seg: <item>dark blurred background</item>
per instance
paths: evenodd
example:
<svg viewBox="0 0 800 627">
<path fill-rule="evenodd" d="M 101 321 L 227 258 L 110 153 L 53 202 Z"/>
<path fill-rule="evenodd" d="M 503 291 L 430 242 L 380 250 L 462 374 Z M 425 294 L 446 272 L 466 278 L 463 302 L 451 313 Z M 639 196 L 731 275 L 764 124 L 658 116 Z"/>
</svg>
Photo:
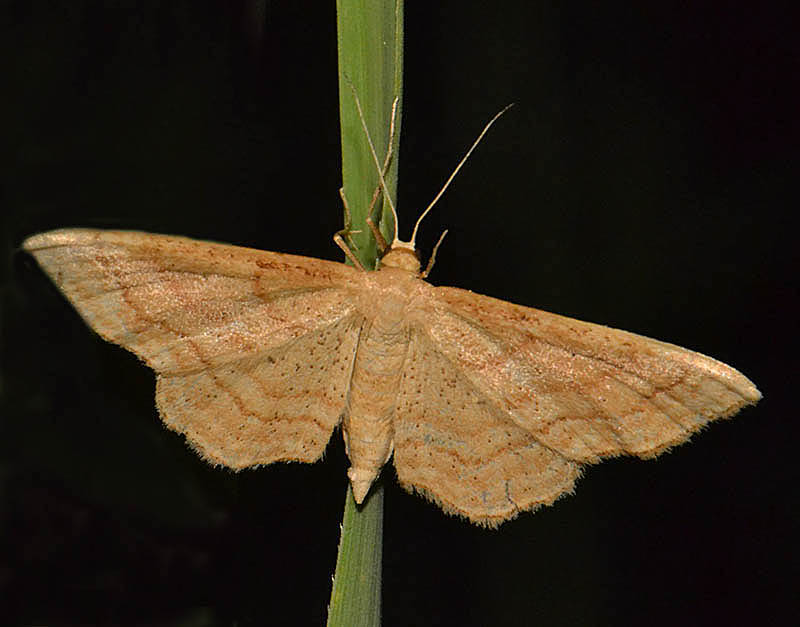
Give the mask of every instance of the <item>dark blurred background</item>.
<svg viewBox="0 0 800 627">
<path fill-rule="evenodd" d="M 420 249 L 426 254 L 443 228 L 450 228 L 431 280 L 662 339 L 712 355 L 745 372 L 765 394 L 761 404 L 707 430 L 656 462 L 620 458 L 589 469 L 574 495 L 489 532 L 472 526 L 401 490 L 387 468 L 383 598 L 385 625 L 709 625 L 790 624 L 798 609 L 797 449 L 798 205 L 793 193 L 798 175 L 798 53 L 792 21 L 775 4 L 582 2 L 411 2 L 407 2 L 405 93 L 399 199 L 404 236 L 488 118 L 511 101 L 518 105 L 499 121 L 421 230 Z M 330 237 L 342 224 L 334 2 L 4 2 L 2 12 L 0 233 L 3 311 L 0 448 L 0 616 L 8 625 L 322 625 L 325 619 L 346 484 L 346 460 L 338 431 L 321 464 L 278 466 L 237 474 L 208 467 L 160 423 L 153 402 L 154 377 L 135 357 L 92 334 L 19 245 L 31 233 L 61 226 L 113 227 L 172 233 L 339 260 Z"/>
</svg>

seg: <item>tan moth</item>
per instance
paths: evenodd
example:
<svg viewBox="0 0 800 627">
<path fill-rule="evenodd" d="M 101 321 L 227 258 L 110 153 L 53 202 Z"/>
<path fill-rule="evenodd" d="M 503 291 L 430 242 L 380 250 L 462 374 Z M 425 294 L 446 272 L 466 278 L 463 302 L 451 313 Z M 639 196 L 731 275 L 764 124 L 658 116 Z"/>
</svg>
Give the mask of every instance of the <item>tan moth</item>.
<svg viewBox="0 0 800 627">
<path fill-rule="evenodd" d="M 143 232 L 65 229 L 30 236 L 23 244 L 95 331 L 139 356 L 157 374 L 156 403 L 165 425 L 183 434 L 206 461 L 237 469 L 283 461 L 313 462 L 321 457 L 336 426 L 341 427 L 350 463 L 348 475 L 359 504 L 386 462 L 392 458 L 401 485 L 478 524 L 493 526 L 571 491 L 584 466 L 618 454 L 652 457 L 682 442 L 711 421 L 731 415 L 762 397 L 752 382 L 735 369 L 706 356 L 667 343 L 449 287 L 436 287 L 426 282 L 414 247 L 418 221 L 411 241 L 386 243 L 370 222 L 383 254 L 376 272 L 331 261 Z M 338 235 L 336 241 L 352 256 Z"/>
</svg>

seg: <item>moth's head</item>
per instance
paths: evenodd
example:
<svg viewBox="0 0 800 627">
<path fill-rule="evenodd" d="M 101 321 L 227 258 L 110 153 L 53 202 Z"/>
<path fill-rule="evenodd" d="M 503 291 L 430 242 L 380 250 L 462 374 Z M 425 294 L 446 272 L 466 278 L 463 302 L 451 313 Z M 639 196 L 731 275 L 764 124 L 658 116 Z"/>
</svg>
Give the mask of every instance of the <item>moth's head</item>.
<svg viewBox="0 0 800 627">
<path fill-rule="evenodd" d="M 382 167 L 375 152 L 357 95 L 354 89 L 354 96 L 359 115 L 377 170 L 380 183 L 380 188 L 391 210 L 394 221 L 395 232 L 393 240 L 388 250 L 381 259 L 380 267 L 388 267 L 401 269 L 411 272 L 423 279 L 427 277 L 433 266 L 438 248 L 447 231 L 443 233 L 433 250 L 426 269 L 421 272 L 421 263 L 415 249 L 416 237 L 420 224 L 446 190 L 454 178 L 493 123 L 512 105 L 506 107 L 498 113 L 489 121 L 433 200 L 418 218 L 413 230 L 411 240 L 405 243 L 399 239 L 398 228 L 398 218 L 396 210 L 384 178 L 384 171 L 388 166 L 391 153 L 394 133 L 394 122 L 398 101 L 396 97 L 393 103 L 390 130 L 389 147 L 384 166 Z M 381 242 L 385 243 L 383 236 L 377 233 L 376 238 L 381 248 Z M 371 228 L 376 231 L 373 224 Z"/>
<path fill-rule="evenodd" d="M 380 260 L 380 267 L 388 267 L 402 269 L 420 276 L 421 270 L 421 263 L 417 252 L 412 244 L 396 240 L 383 256 Z"/>
</svg>

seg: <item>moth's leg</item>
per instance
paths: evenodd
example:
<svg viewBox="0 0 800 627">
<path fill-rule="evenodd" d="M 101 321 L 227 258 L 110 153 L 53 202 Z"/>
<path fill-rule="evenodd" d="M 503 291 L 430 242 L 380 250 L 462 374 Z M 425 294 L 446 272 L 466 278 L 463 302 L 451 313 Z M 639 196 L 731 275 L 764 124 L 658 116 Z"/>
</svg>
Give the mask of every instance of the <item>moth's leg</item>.
<svg viewBox="0 0 800 627">
<path fill-rule="evenodd" d="M 360 230 L 356 230 L 352 229 L 352 218 L 347 199 L 344 191 L 344 187 L 340 187 L 339 193 L 343 206 L 345 218 L 345 224 L 344 228 L 337 232 L 337 234 L 347 239 L 347 243 L 351 250 L 358 250 L 358 247 L 350 235 L 363 232 Z"/>
<path fill-rule="evenodd" d="M 373 234 L 379 251 L 382 255 L 390 247 L 373 220 L 373 213 L 375 212 L 377 200 L 381 194 L 382 188 L 380 181 L 374 191 L 372 199 L 367 214 L 366 223 Z M 393 153 L 395 129 L 396 114 L 398 103 L 398 98 L 395 98 L 392 105 L 387 151 L 379 178 L 384 180 L 389 170 Z"/>
<path fill-rule="evenodd" d="M 376 241 L 376 243 L 379 253 L 383 254 L 389 247 L 389 246 L 385 239 L 373 220 L 372 215 L 377 199 L 380 195 L 381 188 L 379 184 L 376 188 L 368 212 L 365 222 L 372 233 Z"/>
<path fill-rule="evenodd" d="M 350 234 L 361 231 L 353 231 L 351 228 L 351 215 L 343 186 L 339 191 L 340 196 L 342 200 L 345 214 L 345 227 L 334 234 L 333 239 L 334 243 L 343 251 L 346 256 L 353 264 L 357 268 L 361 270 L 365 270 L 363 266 L 353 252 L 357 247 Z M 347 244 L 343 239 L 347 238 Z"/>
<path fill-rule="evenodd" d="M 434 247 L 432 253 L 430 257 L 427 265 L 424 271 L 420 276 L 424 279 L 428 276 L 433 269 L 438 249 L 444 238 L 449 231 L 445 230 L 440 237 L 437 243 Z"/>
<path fill-rule="evenodd" d="M 385 177 L 389 170 L 393 153 L 393 148 L 395 132 L 396 113 L 399 99 L 395 98 L 392 105 L 388 144 L 387 151 L 382 168 L 378 171 L 380 181 L 374 190 L 365 221 L 373 236 L 380 254 L 386 252 L 390 247 L 375 223 L 373 216 L 376 210 L 377 201 L 381 194 Z M 360 232 L 351 230 L 351 215 L 345 193 L 344 188 L 340 188 L 340 196 L 344 205 L 346 226 L 334 235 L 334 242 L 344 251 L 346 255 L 358 268 L 363 269 L 362 263 L 358 262 L 352 251 L 358 248 L 350 237 L 351 233 Z M 354 92 L 360 116 L 361 116 L 360 105 Z M 349 246 L 343 241 L 346 236 Z"/>
</svg>

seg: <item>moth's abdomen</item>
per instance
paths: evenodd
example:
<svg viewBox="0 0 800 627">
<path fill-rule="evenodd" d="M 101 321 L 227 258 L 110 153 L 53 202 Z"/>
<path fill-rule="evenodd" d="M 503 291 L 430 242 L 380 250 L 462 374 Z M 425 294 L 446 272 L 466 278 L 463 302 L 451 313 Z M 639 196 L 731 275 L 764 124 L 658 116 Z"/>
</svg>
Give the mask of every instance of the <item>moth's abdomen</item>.
<svg viewBox="0 0 800 627">
<path fill-rule="evenodd" d="M 343 431 L 351 466 L 348 473 L 357 503 L 362 502 L 375 478 L 392 453 L 393 443 L 393 415 L 404 361 L 407 353 L 409 341 L 408 329 L 402 320 L 393 321 L 377 319 L 365 322 L 360 335 L 353 371 L 347 407 L 343 422 Z"/>
</svg>

